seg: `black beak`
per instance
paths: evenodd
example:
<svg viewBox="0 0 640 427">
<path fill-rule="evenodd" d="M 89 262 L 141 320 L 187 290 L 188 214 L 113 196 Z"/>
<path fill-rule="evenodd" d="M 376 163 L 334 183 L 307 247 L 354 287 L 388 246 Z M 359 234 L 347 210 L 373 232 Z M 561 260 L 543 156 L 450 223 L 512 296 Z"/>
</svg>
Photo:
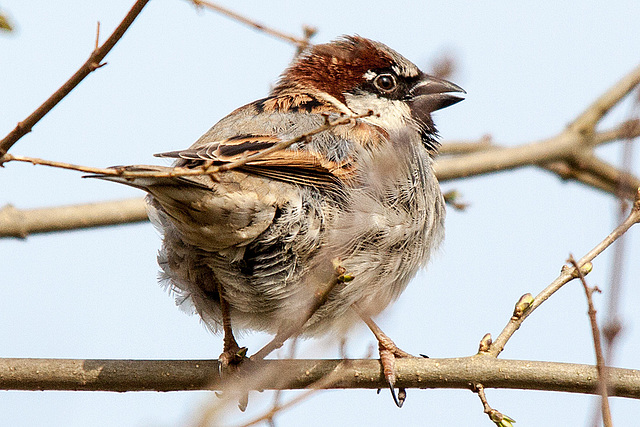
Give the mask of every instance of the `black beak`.
<svg viewBox="0 0 640 427">
<path fill-rule="evenodd" d="M 432 112 L 455 104 L 465 99 L 451 94 L 449 92 L 466 93 L 462 88 L 457 85 L 446 80 L 423 74 L 421 78 L 411 90 L 409 95 L 410 97 L 409 102 L 412 110 L 418 117 L 423 116 Z"/>
</svg>

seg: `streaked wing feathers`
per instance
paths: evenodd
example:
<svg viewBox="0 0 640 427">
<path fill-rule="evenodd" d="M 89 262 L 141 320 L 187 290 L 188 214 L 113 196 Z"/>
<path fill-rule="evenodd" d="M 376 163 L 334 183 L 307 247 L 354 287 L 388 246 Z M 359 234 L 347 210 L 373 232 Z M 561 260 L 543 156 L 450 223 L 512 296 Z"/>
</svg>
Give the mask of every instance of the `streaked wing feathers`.
<svg viewBox="0 0 640 427">
<path fill-rule="evenodd" d="M 323 186 L 340 184 L 340 181 L 348 180 L 354 174 L 351 159 L 346 160 L 339 163 L 325 159 L 320 154 L 305 150 L 285 150 L 276 151 L 265 155 L 238 168 L 252 174 L 263 176 L 268 178 L 302 185 Z M 208 161 L 218 164 L 229 163 L 250 156 L 281 142 L 278 137 L 267 135 L 241 135 L 210 143 L 194 148 L 156 154 L 157 157 L 175 158 L 198 163 Z"/>
</svg>

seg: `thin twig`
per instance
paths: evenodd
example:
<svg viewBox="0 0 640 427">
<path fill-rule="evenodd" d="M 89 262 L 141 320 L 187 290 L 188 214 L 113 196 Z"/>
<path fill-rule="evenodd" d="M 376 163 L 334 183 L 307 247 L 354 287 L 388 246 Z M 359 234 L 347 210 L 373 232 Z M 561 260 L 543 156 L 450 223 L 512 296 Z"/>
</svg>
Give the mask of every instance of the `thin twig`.
<svg viewBox="0 0 640 427">
<path fill-rule="evenodd" d="M 620 187 L 616 182 L 603 177 L 607 175 L 599 172 L 593 173 L 592 169 L 597 166 L 595 161 L 589 163 L 590 170 L 583 169 L 565 161 L 555 161 L 557 162 L 546 163 L 539 166 L 554 173 L 563 180 L 569 180 L 576 181 L 588 186 L 605 192 L 609 194 L 620 194 L 624 196 L 625 200 L 633 200 L 636 190 L 640 185 L 640 180 L 633 176 L 627 174 L 628 180 L 624 182 L 624 186 Z M 603 162 L 601 164 L 606 168 L 611 166 Z"/>
<path fill-rule="evenodd" d="M 612 263 L 610 270 L 610 281 L 607 294 L 607 311 L 603 328 L 603 335 L 605 343 L 605 353 L 604 358 L 609 367 L 615 363 L 614 359 L 617 342 L 623 328 L 623 323 L 619 311 L 619 304 L 622 291 L 624 269 L 626 258 L 626 237 L 622 236 L 614 245 Z M 616 194 L 618 202 L 616 215 L 618 223 L 622 221 L 628 209 L 628 202 L 624 194 L 628 181 L 626 177 L 630 173 L 633 160 L 634 148 L 634 137 L 632 132 L 628 132 L 625 136 L 627 138 L 622 148 L 621 153 L 620 169 L 623 174 L 616 189 Z M 636 89 L 635 98 L 629 114 L 630 119 L 627 123 L 636 122 L 628 126 L 631 131 L 633 126 L 640 127 L 640 90 Z M 597 405 L 593 415 L 592 426 L 597 427 L 602 416 L 602 405 Z"/>
<path fill-rule="evenodd" d="M 608 295 L 608 303 L 607 320 L 604 326 L 604 334 L 606 351 L 605 354 L 605 359 L 610 366 L 613 362 L 613 357 L 616 339 L 619 335 L 622 328 L 620 317 L 618 311 L 621 289 L 623 268 L 625 261 L 625 240 L 624 236 L 616 242 L 614 249 L 613 264 L 611 270 L 611 280 Z M 626 140 L 621 153 L 621 173 L 616 192 L 618 199 L 618 205 L 617 214 L 618 222 L 622 221 L 628 207 L 628 202 L 624 196 L 625 190 L 629 183 L 629 178 L 633 157 L 634 139 L 639 135 L 634 135 L 633 132 L 628 132 L 626 136 Z M 636 96 L 631 111 L 630 116 L 635 118 L 627 121 L 627 123 L 631 123 L 635 122 L 635 126 L 640 128 L 640 106 L 640 90 L 636 90 Z M 628 126 L 631 129 L 633 125 Z"/>
<path fill-rule="evenodd" d="M 491 144 L 487 145 L 487 138 L 470 142 L 451 142 L 451 152 L 466 152 L 468 155 L 441 156 L 434 165 L 440 182 L 524 166 L 537 165 L 550 171 L 565 179 L 575 180 L 595 188 L 614 194 L 619 186 L 621 176 L 626 176 L 622 192 L 628 199 L 633 199 L 636 189 L 640 184 L 640 180 L 633 176 L 625 175 L 619 170 L 595 157 L 582 156 L 577 162 L 572 156 L 593 146 L 615 140 L 640 136 L 640 119 L 631 119 L 613 128 L 596 133 L 589 137 L 591 141 L 588 146 L 581 142 L 588 136 L 564 133 L 544 141 L 531 143 L 516 147 L 502 147 Z M 197 175 L 203 174 L 203 168 L 181 170 L 166 168 L 167 172 L 127 172 L 117 169 L 90 168 L 22 156 L 6 157 L 0 159 L 0 164 L 11 160 L 42 164 L 78 170 L 91 173 L 119 176 L 142 177 L 163 177 Z M 560 146 L 568 147 L 570 161 L 566 160 L 567 152 L 564 148 L 557 151 Z M 216 173 L 220 169 L 208 168 L 205 173 Z M 443 149 L 446 154 L 449 144 L 445 143 Z M 16 228 L 9 224 L 3 228 Z M 42 208 L 42 214 L 46 215 L 46 210 Z M 73 218 L 65 222 L 75 221 Z M 82 217 L 76 220 L 82 222 Z"/>
<path fill-rule="evenodd" d="M 505 146 L 513 146 L 509 144 L 496 145 L 493 141 L 491 135 L 487 134 L 476 140 L 452 140 L 444 141 L 439 150 L 439 156 L 445 156 L 472 153 L 488 150 L 493 150 L 505 148 Z M 640 136 L 640 119 L 630 119 L 619 124 L 611 128 L 595 132 L 592 141 L 593 146 L 598 146 L 616 141 L 633 139 Z"/>
<path fill-rule="evenodd" d="M 592 133 L 598 123 L 616 104 L 636 87 L 640 82 L 640 66 L 638 66 L 620 80 L 613 86 L 597 99 L 567 127 L 572 131 L 578 133 Z"/>
<path fill-rule="evenodd" d="M 593 138 L 593 142 L 594 146 L 597 146 L 614 141 L 623 140 L 631 140 L 636 137 L 640 136 L 640 119 L 635 118 L 621 123 L 613 128 L 596 132 Z"/>
<path fill-rule="evenodd" d="M 295 53 L 294 58 L 296 58 L 305 51 L 306 48 L 312 45 L 310 40 L 315 36 L 317 32 L 317 28 L 307 25 L 303 25 L 303 32 L 304 36 L 303 40 L 305 44 L 298 45 Z"/>
<path fill-rule="evenodd" d="M 349 360 L 342 360 L 342 363 L 339 365 L 332 371 L 312 384 L 308 387 L 310 390 L 285 403 L 275 403 L 271 409 L 262 415 L 238 427 L 249 427 L 257 424 L 263 421 L 273 420 L 275 415 L 308 399 L 314 394 L 321 390 L 329 388 L 336 384 L 341 378 L 339 374 L 340 370 L 347 368 L 350 362 Z"/>
<path fill-rule="evenodd" d="M 513 334 L 517 331 L 526 318 L 539 306 L 564 285 L 579 276 L 575 268 L 564 268 L 560 275 L 555 280 L 536 296 L 527 309 L 519 316 L 513 316 L 498 337 L 492 344 L 488 352 L 484 353 L 496 357 L 501 353 L 504 347 Z M 580 269 L 585 269 L 588 273 L 591 261 L 601 253 L 627 231 L 631 227 L 640 221 L 640 187 L 636 193 L 636 198 L 632 209 L 625 221 L 614 230 L 603 240 L 577 262 Z"/>
<path fill-rule="evenodd" d="M 100 30 L 100 21 L 97 21 L 96 31 L 96 35 L 95 44 L 94 50 L 98 50 L 99 48 Z"/>
<path fill-rule="evenodd" d="M 493 144 L 491 135 L 484 135 L 479 140 L 473 141 L 447 141 L 443 142 L 438 151 L 439 156 L 454 155 L 464 154 L 487 150 L 494 148 L 499 148 Z"/>
<path fill-rule="evenodd" d="M 203 0 L 188 0 L 197 7 L 206 7 L 230 18 L 271 36 L 284 40 L 297 46 L 303 49 L 309 45 L 308 38 L 302 39 L 268 27 L 214 3 Z"/>
<path fill-rule="evenodd" d="M 281 400 L 283 396 L 283 390 L 276 390 L 274 393 L 272 406 L 271 413 L 273 414 L 277 413 L 277 408 L 282 406 Z M 296 352 L 298 340 L 298 337 L 293 337 L 290 343 L 289 352 L 286 358 L 291 359 L 296 359 Z M 272 414 L 268 421 L 273 425 L 273 416 Z M 346 359 L 346 357 L 343 358 Z"/>
<path fill-rule="evenodd" d="M 122 21 L 102 46 L 94 50 L 87 60 L 69 80 L 65 83 L 27 118 L 17 124 L 13 130 L 0 141 L 0 158 L 23 136 L 28 133 L 39 120 L 43 117 L 82 81 L 89 74 L 102 66 L 101 62 L 120 39 L 140 13 L 149 0 L 137 0 L 134 5 Z"/>
<path fill-rule="evenodd" d="M 290 326 L 280 330 L 272 340 L 250 358 L 254 361 L 258 361 L 263 359 L 273 351 L 281 347 L 288 338 L 299 335 L 307 321 L 310 319 L 327 300 L 330 294 L 337 285 L 352 280 L 352 276 L 347 275 L 343 266 L 339 265 L 339 260 L 335 260 L 333 273 L 327 283 L 321 284 L 319 288 L 315 291 L 306 312 L 299 318 L 294 320 Z"/>
<path fill-rule="evenodd" d="M 193 168 L 175 167 L 163 168 L 161 172 L 156 170 L 148 171 L 134 171 L 128 170 L 124 167 L 98 168 L 67 163 L 11 154 L 6 154 L 0 158 L 0 165 L 14 161 L 30 163 L 34 165 L 40 165 L 101 175 L 114 176 L 125 178 L 166 178 L 192 176 L 213 175 L 217 173 L 234 169 L 263 158 L 274 152 L 285 149 L 296 143 L 304 141 L 315 135 L 341 125 L 347 124 L 354 120 L 371 116 L 374 112 L 370 111 L 368 113 L 342 117 L 332 121 L 327 118 L 325 123 L 317 128 L 291 139 L 279 142 L 268 148 L 256 153 L 219 166 L 211 166 L 205 165 Z"/>
<path fill-rule="evenodd" d="M 562 132 L 556 136 L 539 141 L 515 147 L 490 148 L 490 149 L 453 157 L 444 157 L 435 165 L 437 177 L 442 180 L 465 177 L 481 174 L 507 170 L 528 165 L 542 165 L 546 163 L 557 161 L 573 161 L 577 163 L 588 155 L 597 143 L 602 143 L 603 139 L 594 139 L 595 127 L 604 114 L 634 88 L 640 81 L 640 65 L 619 81 L 595 101 L 582 113 Z M 636 125 L 627 125 L 634 128 L 624 130 L 633 133 L 640 131 Z"/>
<path fill-rule="evenodd" d="M 503 427 L 511 427 L 515 420 L 504 414 L 492 408 L 489 404 L 482 384 L 477 383 L 472 385 L 472 391 L 477 394 L 480 399 L 483 406 L 483 412 L 487 414 L 490 420 L 498 426 Z"/>
<path fill-rule="evenodd" d="M 357 119 L 373 116 L 374 112 L 370 110 L 366 113 L 362 114 L 345 116 L 332 121 L 325 115 L 325 123 L 321 126 L 315 129 L 290 140 L 280 142 L 272 146 L 250 156 L 245 157 L 235 161 L 219 166 L 217 171 L 225 171 L 237 168 L 254 161 L 266 157 L 272 153 L 285 149 L 298 142 L 305 141 L 312 136 L 326 131 L 338 126 L 347 124 Z"/>
<path fill-rule="evenodd" d="M 567 261 L 574 267 L 583 286 L 587 300 L 588 308 L 588 314 L 591 326 L 594 344 L 596 359 L 596 364 L 598 375 L 598 392 L 601 397 L 601 408 L 604 427 L 613 427 L 608 397 L 607 387 L 607 369 L 602 350 L 601 337 L 598 325 L 592 296 L 594 292 L 599 291 L 597 287 L 590 288 L 587 283 L 584 274 L 571 253 Z"/>
</svg>

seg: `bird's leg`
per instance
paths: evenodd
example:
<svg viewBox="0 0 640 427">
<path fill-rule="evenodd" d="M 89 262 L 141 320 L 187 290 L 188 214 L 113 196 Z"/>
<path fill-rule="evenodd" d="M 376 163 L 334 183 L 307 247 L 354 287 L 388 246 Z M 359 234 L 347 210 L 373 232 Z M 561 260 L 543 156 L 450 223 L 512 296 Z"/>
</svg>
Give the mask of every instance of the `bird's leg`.
<svg viewBox="0 0 640 427">
<path fill-rule="evenodd" d="M 400 388 L 397 396 L 394 388 L 396 380 L 395 358 L 411 358 L 416 357 L 398 348 L 395 344 L 380 328 L 372 319 L 354 303 L 352 306 L 361 319 L 365 322 L 378 341 L 379 345 L 379 349 L 380 361 L 383 369 L 383 373 L 388 384 L 395 403 L 398 407 L 402 407 L 403 403 L 406 398 L 406 389 Z"/>
<path fill-rule="evenodd" d="M 223 352 L 218 358 L 218 363 L 219 373 L 222 378 L 224 369 L 230 366 L 236 367 L 245 359 L 248 348 L 239 346 L 233 334 L 231 323 L 230 306 L 224 293 L 222 284 L 218 282 L 217 286 L 220 303 L 223 327 Z M 244 412 L 248 404 L 248 391 L 240 395 L 238 406 L 240 410 Z"/>
<path fill-rule="evenodd" d="M 218 357 L 221 369 L 230 365 L 237 365 L 245 358 L 247 351 L 247 347 L 240 347 L 234 337 L 231 325 L 230 305 L 229 304 L 224 293 L 222 284 L 217 284 L 221 310 L 223 327 L 223 353 Z"/>
</svg>

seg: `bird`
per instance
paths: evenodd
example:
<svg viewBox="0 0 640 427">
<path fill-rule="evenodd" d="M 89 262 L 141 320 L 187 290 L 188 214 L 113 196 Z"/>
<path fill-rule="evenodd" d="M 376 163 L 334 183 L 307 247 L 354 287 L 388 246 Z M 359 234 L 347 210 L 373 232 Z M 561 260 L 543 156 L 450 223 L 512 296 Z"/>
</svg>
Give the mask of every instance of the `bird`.
<svg viewBox="0 0 640 427">
<path fill-rule="evenodd" d="M 286 339 L 288 330 L 305 337 L 347 333 L 350 327 L 363 319 L 377 337 L 384 374 L 398 407 L 405 399 L 395 397 L 395 357 L 411 357 L 397 347 L 371 320 L 398 297 L 444 238 L 445 203 L 433 167 L 440 139 L 431 114 L 462 100 L 463 89 L 453 83 L 424 73 L 412 62 L 382 43 L 357 36 L 343 36 L 330 43 L 311 45 L 292 62 L 266 97 L 239 108 L 223 118 L 188 148 L 155 155 L 175 160 L 173 166 L 131 165 L 117 168 L 121 175 L 92 175 L 146 191 L 149 218 L 164 236 L 158 258 L 161 282 L 175 294 L 177 304 L 200 316 L 211 331 L 223 333 L 224 348 L 219 360 L 225 366 L 242 362 L 247 349 L 238 345 L 233 333 L 242 330 L 263 331 Z"/>
</svg>

